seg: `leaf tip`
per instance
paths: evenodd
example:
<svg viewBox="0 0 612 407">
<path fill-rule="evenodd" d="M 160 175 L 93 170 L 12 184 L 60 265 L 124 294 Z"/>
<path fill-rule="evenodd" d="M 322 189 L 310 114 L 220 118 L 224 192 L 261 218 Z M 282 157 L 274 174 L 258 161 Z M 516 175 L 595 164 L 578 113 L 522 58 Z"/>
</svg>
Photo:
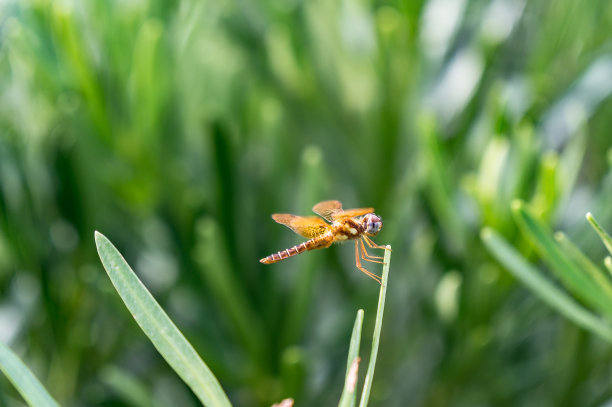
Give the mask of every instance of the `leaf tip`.
<svg viewBox="0 0 612 407">
<path fill-rule="evenodd" d="M 97 247 L 99 248 L 102 243 L 103 242 L 108 239 L 103 235 L 103 234 L 96 230 L 94 232 L 94 239 Z"/>
<path fill-rule="evenodd" d="M 585 216 L 588 221 L 591 222 L 592 222 L 594 218 L 593 217 L 591 213 L 592 212 L 587 212 Z"/>
</svg>

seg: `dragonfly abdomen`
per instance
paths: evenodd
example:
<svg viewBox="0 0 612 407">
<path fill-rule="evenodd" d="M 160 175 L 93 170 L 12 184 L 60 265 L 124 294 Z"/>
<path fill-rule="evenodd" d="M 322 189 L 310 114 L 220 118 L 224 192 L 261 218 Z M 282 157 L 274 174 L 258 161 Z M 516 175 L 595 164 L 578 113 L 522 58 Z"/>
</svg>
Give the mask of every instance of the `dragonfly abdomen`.
<svg viewBox="0 0 612 407">
<path fill-rule="evenodd" d="M 274 263 L 299 254 L 303 252 L 320 248 L 327 247 L 333 242 L 333 236 L 330 234 L 324 234 L 326 235 L 319 236 L 297 245 L 270 255 L 260 260 L 261 263 L 268 264 Z"/>
</svg>

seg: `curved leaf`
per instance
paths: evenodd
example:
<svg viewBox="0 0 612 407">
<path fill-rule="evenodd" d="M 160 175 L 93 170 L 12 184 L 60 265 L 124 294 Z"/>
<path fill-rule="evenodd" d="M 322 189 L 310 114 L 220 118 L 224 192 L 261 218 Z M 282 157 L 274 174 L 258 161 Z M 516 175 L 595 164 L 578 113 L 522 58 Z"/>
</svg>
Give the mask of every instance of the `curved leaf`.
<svg viewBox="0 0 612 407">
<path fill-rule="evenodd" d="M 222 407 L 232 406 L 216 378 L 204 362 L 145 287 L 117 250 L 107 238 L 96 231 L 95 240 L 100 258 L 115 288 L 136 321 L 162 356 L 181 378 L 194 392 L 203 404 L 207 406 Z"/>
<path fill-rule="evenodd" d="M 50 395 L 30 370 L 12 350 L 2 343 L 0 343 L 0 368 L 30 406 L 36 407 L 40 406 L 59 407 L 56 401 Z"/>
</svg>

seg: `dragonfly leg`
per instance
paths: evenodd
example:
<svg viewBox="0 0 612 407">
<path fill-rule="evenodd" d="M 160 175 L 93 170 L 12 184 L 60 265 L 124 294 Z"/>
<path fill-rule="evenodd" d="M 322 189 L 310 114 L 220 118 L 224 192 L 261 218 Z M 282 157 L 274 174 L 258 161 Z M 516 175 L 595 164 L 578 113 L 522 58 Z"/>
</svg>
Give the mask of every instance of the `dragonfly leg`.
<svg viewBox="0 0 612 407">
<path fill-rule="evenodd" d="M 359 242 L 361 250 L 361 256 L 363 260 L 372 262 L 377 263 L 384 264 L 384 262 L 379 260 L 373 260 L 376 259 L 383 259 L 383 257 L 379 256 L 373 256 L 368 254 L 366 250 L 365 246 L 362 240 L 359 241 Z M 356 243 L 357 245 L 357 240 Z"/>
<path fill-rule="evenodd" d="M 356 265 L 359 270 L 376 281 L 380 284 L 382 284 L 382 278 L 377 275 L 369 271 L 363 267 L 362 267 L 360 259 L 359 246 L 356 240 L 355 242 L 355 247 Z"/>
<path fill-rule="evenodd" d="M 371 240 L 368 236 L 364 235 L 362 237 L 368 245 L 370 248 L 374 248 L 388 250 L 386 246 L 378 245 Z"/>
</svg>

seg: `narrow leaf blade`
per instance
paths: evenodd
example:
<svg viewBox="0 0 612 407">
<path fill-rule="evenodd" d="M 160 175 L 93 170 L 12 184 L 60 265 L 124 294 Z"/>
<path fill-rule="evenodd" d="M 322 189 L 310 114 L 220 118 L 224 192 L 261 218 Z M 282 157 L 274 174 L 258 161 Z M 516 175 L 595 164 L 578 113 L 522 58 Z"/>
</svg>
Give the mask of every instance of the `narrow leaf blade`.
<svg viewBox="0 0 612 407">
<path fill-rule="evenodd" d="M 559 232 L 555 234 L 555 238 L 565 252 L 573 262 L 581 268 L 581 270 L 591 276 L 591 277 L 605 293 L 608 298 L 612 301 L 612 283 L 609 275 L 596 266 L 579 248 L 574 245 L 564 233 Z"/>
<path fill-rule="evenodd" d="M 30 406 L 39 406 L 60 407 L 50 395 L 34 375 L 16 354 L 8 347 L 0 342 L 0 369 L 14 386 Z"/>
<path fill-rule="evenodd" d="M 575 264 L 555 241 L 550 230 L 538 219 L 531 213 L 523 202 L 515 201 L 512 206 L 512 210 L 519 225 L 524 234 L 529 237 L 543 259 L 568 290 L 586 303 L 601 312 L 612 317 L 612 300 L 597 282 Z"/>
<path fill-rule="evenodd" d="M 612 342 L 612 327 L 580 305 L 567 294 L 548 280 L 534 267 L 529 263 L 506 241 L 492 229 L 484 228 L 481 234 L 482 241 L 495 258 L 515 276 L 520 280 L 546 303 L 564 316 L 578 325 L 595 333 L 607 341 Z"/>
<path fill-rule="evenodd" d="M 360 342 L 364 313 L 363 309 L 359 309 L 357 314 L 352 332 L 349 349 L 347 360 L 347 368 L 344 387 L 339 404 L 339 407 L 349 407 L 355 405 L 356 391 L 355 393 L 359 362 L 360 362 L 359 355 Z"/>
<path fill-rule="evenodd" d="M 368 405 L 370 394 L 375 368 L 380 339 L 386 294 L 391 255 L 391 246 L 387 245 L 385 252 L 381 286 L 379 295 L 379 299 L 376 318 L 371 351 L 369 363 L 359 406 L 364 407 Z"/>
<path fill-rule="evenodd" d="M 598 234 L 605 246 L 609 253 L 612 255 L 612 237 L 603 229 L 590 212 L 585 216 L 589 222 Z"/>
<path fill-rule="evenodd" d="M 159 352 L 185 383 L 189 386 L 204 405 L 212 407 L 225 407 L 232 406 L 216 378 L 191 345 L 174 324 L 138 278 L 119 252 L 105 236 L 96 231 L 95 238 L 97 247 L 100 258 L 115 288 L 138 324 Z"/>
</svg>

